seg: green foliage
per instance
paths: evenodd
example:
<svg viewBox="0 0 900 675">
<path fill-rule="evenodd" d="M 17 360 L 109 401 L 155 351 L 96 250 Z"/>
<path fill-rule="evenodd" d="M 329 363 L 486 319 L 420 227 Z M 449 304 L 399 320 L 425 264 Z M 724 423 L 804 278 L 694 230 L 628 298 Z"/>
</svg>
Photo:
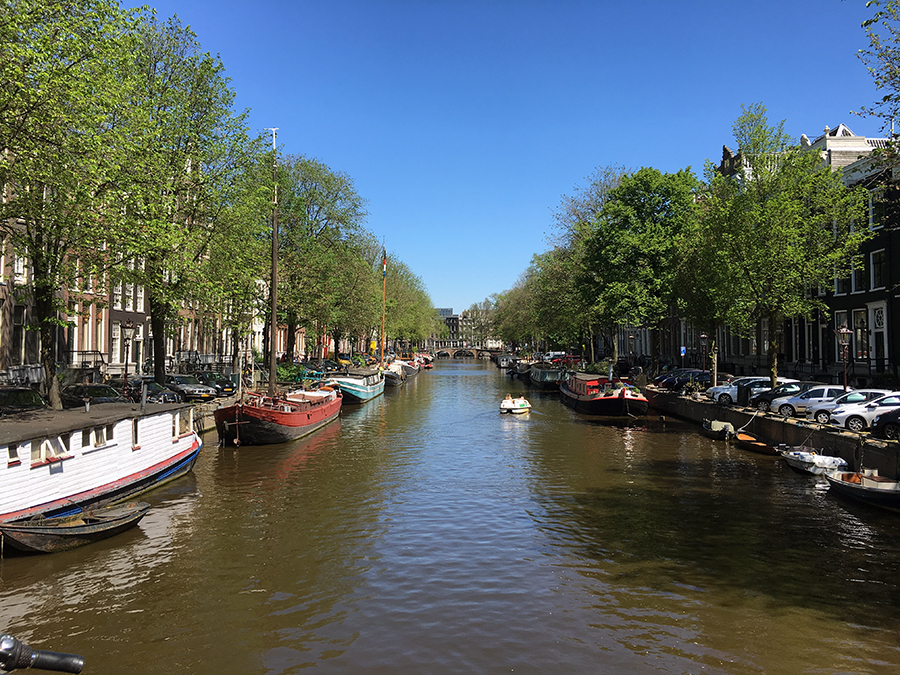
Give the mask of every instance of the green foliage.
<svg viewBox="0 0 900 675">
<path fill-rule="evenodd" d="M 708 290 L 701 296 L 695 294 L 681 305 L 690 308 L 706 327 L 722 322 L 747 335 L 764 319 L 773 327 L 789 317 L 808 316 L 825 305 L 810 290 L 831 284 L 835 275 L 848 275 L 850 262 L 864 240 L 871 236 L 867 229 L 852 230 L 852 223 L 863 221 L 866 191 L 844 187 L 840 173 L 823 164 L 818 154 L 785 144 L 780 124 L 772 128 L 765 121 L 765 108 L 759 103 L 746 109 L 736 123 L 736 137 L 749 139 L 755 149 L 772 149 L 771 153 L 740 155 L 742 162 L 737 175 L 725 176 L 708 167 L 700 221 L 688 233 L 688 240 L 682 249 L 688 254 L 681 273 L 684 279 L 694 264 Z M 773 335 L 769 335 L 771 376 L 775 378 L 777 346 Z"/>
</svg>

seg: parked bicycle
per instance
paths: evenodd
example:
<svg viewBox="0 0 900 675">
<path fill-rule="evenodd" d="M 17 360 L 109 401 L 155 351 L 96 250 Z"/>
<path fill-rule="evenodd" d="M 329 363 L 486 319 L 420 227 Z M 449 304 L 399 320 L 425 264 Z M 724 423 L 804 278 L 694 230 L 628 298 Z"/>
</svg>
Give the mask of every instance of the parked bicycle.
<svg viewBox="0 0 900 675">
<path fill-rule="evenodd" d="M 78 655 L 33 649 L 11 635 L 3 634 L 0 638 L 0 669 L 5 672 L 10 672 L 16 669 L 30 668 L 51 671 L 71 673 L 80 673 L 84 665 L 84 658 Z"/>
</svg>

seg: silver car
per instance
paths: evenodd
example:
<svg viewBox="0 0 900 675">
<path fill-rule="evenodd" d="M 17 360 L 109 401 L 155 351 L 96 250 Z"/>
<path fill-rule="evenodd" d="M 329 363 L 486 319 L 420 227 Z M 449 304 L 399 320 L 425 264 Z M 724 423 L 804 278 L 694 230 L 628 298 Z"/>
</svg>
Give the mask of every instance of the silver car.
<svg viewBox="0 0 900 675">
<path fill-rule="evenodd" d="M 887 395 L 862 403 L 841 406 L 831 410 L 830 422 L 834 425 L 846 428 L 855 432 L 863 431 L 871 424 L 875 417 L 888 411 L 900 407 L 900 391 L 894 391 Z"/>
<path fill-rule="evenodd" d="M 815 387 L 803 393 L 791 396 L 786 396 L 773 400 L 770 405 L 770 409 L 776 411 L 784 417 L 792 417 L 796 415 L 805 416 L 807 408 L 820 403 L 829 402 L 846 393 L 841 385 L 826 385 L 819 387 Z"/>
<path fill-rule="evenodd" d="M 727 383 L 708 388 L 705 393 L 708 398 L 722 405 L 729 405 L 737 401 L 737 387 L 742 384 L 746 385 L 756 381 L 764 382 L 768 382 L 769 378 L 757 376 L 743 376 L 745 377 L 736 378 Z"/>
<path fill-rule="evenodd" d="M 891 393 L 891 390 L 881 389 L 863 389 L 859 390 L 851 390 L 832 400 L 807 406 L 806 415 L 807 419 L 816 421 L 821 424 L 828 424 L 832 410 L 843 405 L 851 405 L 871 401 Z"/>
</svg>

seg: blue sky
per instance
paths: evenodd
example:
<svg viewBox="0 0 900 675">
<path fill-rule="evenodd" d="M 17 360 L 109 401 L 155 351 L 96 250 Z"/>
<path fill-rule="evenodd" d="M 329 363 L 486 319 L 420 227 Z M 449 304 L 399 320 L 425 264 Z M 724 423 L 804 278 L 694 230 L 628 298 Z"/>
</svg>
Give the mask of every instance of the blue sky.
<svg viewBox="0 0 900 675">
<path fill-rule="evenodd" d="M 162 20 L 175 14 L 195 31 L 204 50 L 221 56 L 242 110 L 249 107 L 252 130 L 279 126 L 278 141 L 284 152 L 311 156 L 352 177 L 369 210 L 366 226 L 423 280 L 435 305 L 460 311 L 513 285 L 554 233 L 553 216 L 564 194 L 573 194 L 598 167 L 610 165 L 675 171 L 689 166 L 700 175 L 707 159 L 719 161 L 723 144 L 734 145 L 731 128 L 742 104 L 764 102 L 772 121 L 785 120 L 790 135 L 817 137 L 824 127 L 845 123 L 859 135 L 881 136 L 880 123 L 850 114 L 878 96 L 871 78 L 856 53 L 868 44 L 860 24 L 872 14 L 863 0 L 758 0 L 752 2 L 653 0 L 622 2 L 563 0 L 319 0 L 315 1 L 149 0 Z"/>
</svg>

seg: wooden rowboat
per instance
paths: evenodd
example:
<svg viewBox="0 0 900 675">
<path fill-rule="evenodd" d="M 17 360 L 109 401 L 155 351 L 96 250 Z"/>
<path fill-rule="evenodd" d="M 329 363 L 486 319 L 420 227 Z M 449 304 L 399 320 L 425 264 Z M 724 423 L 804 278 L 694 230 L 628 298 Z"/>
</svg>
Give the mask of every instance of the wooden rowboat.
<svg viewBox="0 0 900 675">
<path fill-rule="evenodd" d="M 779 455 L 778 450 L 774 447 L 760 440 L 755 435 L 739 430 L 733 438 L 733 442 L 739 447 L 748 451 L 768 455 Z"/>
<path fill-rule="evenodd" d="M 98 507 L 69 516 L 48 518 L 38 517 L 23 521 L 0 523 L 0 541 L 24 552 L 33 553 L 53 553 L 67 550 L 108 538 L 135 526 L 150 508 L 150 504 L 143 502 L 131 502 Z"/>
</svg>

